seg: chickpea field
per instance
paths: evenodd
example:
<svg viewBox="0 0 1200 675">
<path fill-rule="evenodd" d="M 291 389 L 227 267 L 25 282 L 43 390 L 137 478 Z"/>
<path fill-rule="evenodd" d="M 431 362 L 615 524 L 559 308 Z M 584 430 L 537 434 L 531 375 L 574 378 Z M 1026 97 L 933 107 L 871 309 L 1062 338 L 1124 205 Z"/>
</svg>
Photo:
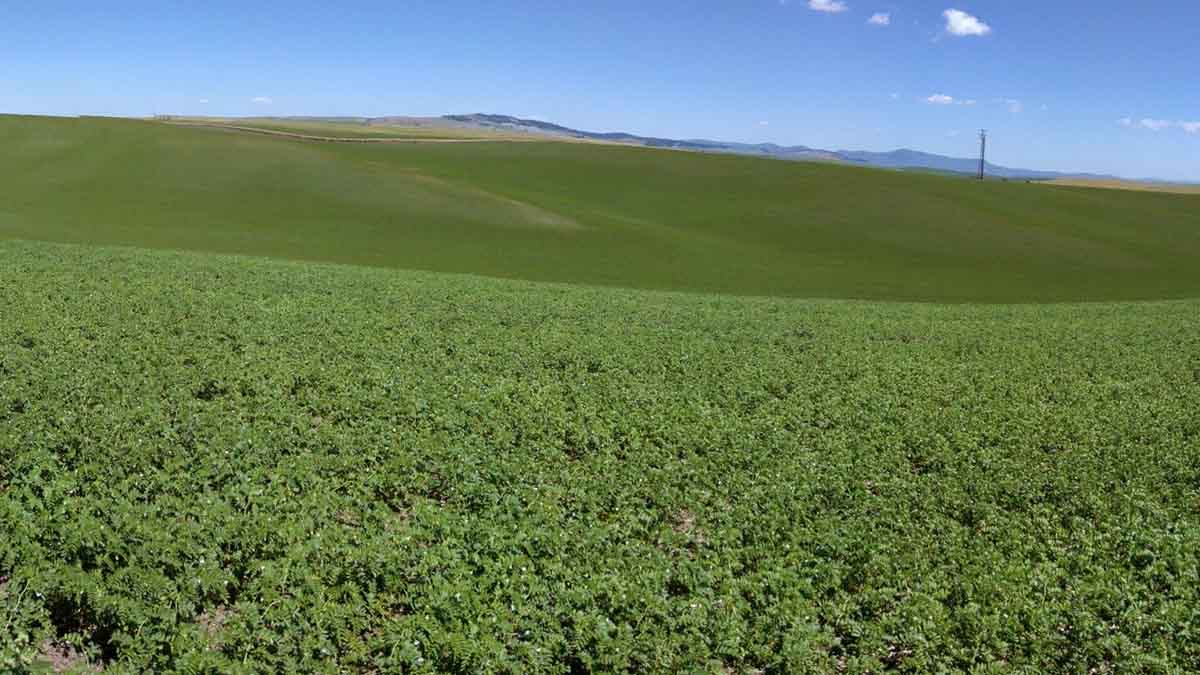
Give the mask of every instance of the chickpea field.
<svg viewBox="0 0 1200 675">
<path fill-rule="evenodd" d="M 66 652 L 79 672 L 699 672 L 710 673 L 951 672 L 1185 672 L 1200 667 L 1200 300 L 1003 306 L 757 298 L 602 288 L 206 254 L 0 240 L 0 670 L 26 671 Z"/>
</svg>

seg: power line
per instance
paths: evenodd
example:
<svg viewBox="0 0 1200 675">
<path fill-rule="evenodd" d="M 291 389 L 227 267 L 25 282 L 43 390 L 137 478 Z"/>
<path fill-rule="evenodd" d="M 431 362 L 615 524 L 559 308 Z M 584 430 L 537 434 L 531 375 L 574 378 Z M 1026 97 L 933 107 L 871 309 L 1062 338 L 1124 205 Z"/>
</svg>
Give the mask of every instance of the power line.
<svg viewBox="0 0 1200 675">
<path fill-rule="evenodd" d="M 980 131 L 980 155 L 978 177 L 981 181 L 985 179 L 987 131 L 985 129 Z"/>
</svg>

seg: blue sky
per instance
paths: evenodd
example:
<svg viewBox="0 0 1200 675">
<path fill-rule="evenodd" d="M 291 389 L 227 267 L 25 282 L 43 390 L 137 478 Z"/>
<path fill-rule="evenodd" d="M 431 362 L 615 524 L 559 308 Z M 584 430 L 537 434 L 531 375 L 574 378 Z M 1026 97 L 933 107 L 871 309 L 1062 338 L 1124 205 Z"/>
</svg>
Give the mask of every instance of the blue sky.
<svg viewBox="0 0 1200 675">
<path fill-rule="evenodd" d="M 694 0 L 562 2 L 433 0 L 281 3 L 210 0 L 205 3 L 40 0 L 36 3 L 0 2 L 0 111 L 56 114 L 367 115 L 493 112 L 531 116 L 593 130 L 871 150 L 905 147 L 960 156 L 974 154 L 978 128 L 990 129 L 990 157 L 998 163 L 1032 168 L 1088 171 L 1200 181 L 1200 23 L 1200 2 L 1185 0 L 1131 3 L 1126 0 L 912 0 Z"/>
</svg>

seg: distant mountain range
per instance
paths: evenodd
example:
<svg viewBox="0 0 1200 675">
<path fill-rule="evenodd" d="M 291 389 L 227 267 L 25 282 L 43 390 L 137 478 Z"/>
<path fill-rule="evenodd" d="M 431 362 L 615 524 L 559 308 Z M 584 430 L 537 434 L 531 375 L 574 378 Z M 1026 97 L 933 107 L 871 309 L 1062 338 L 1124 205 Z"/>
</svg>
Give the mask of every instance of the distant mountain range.
<svg viewBox="0 0 1200 675">
<path fill-rule="evenodd" d="M 819 149 L 801 145 L 783 146 L 772 143 L 751 144 L 700 139 L 674 139 L 644 136 L 621 132 L 602 133 L 579 130 L 548 122 L 505 115 L 478 113 L 437 117 L 398 116 L 373 118 L 322 117 L 292 118 L 301 119 L 360 123 L 372 126 L 412 126 L 434 128 L 483 129 L 629 144 L 648 147 L 703 152 L 758 156 L 797 161 L 827 161 L 898 170 L 921 171 L 974 175 L 978 169 L 978 158 L 958 158 L 905 149 L 882 152 Z M 1061 178 L 1104 180 L 1129 180 L 1110 175 L 1059 172 L 1007 167 L 987 163 L 987 172 L 990 177 L 1018 180 L 1051 180 Z"/>
<path fill-rule="evenodd" d="M 697 139 L 682 140 L 642 136 L 626 133 L 602 133 L 583 131 L 541 121 L 494 114 L 472 114 L 468 115 L 450 115 L 437 119 L 461 127 L 491 129 L 632 144 L 652 147 L 707 152 L 763 156 L 788 160 L 831 161 L 902 170 L 918 170 L 953 173 L 974 174 L 978 169 L 978 159 L 957 158 L 904 149 L 887 152 L 876 152 L 820 149 L 803 146 L 783 146 L 771 143 L 750 144 Z M 1116 177 L 1082 173 L 1067 173 L 1005 167 L 987 163 L 987 172 L 990 176 L 1013 179 L 1046 180 L 1066 178 L 1116 179 Z M 409 120 L 415 118 L 391 118 Z"/>
</svg>

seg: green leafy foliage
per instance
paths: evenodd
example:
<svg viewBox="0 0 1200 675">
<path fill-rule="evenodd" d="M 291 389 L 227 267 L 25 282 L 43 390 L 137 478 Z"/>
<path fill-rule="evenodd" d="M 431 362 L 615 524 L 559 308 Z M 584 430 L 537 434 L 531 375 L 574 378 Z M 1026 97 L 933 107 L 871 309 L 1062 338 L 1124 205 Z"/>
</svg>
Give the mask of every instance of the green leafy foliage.
<svg viewBox="0 0 1200 675">
<path fill-rule="evenodd" d="M 1035 306 L 946 306 L 740 298 L 613 290 L 196 255 L 8 242 L 0 247 L 0 669 L 31 669 L 54 644 L 112 672 L 642 672 L 1027 671 L 1080 673 L 1186 671 L 1200 669 L 1200 350 L 1197 301 Z"/>
</svg>

